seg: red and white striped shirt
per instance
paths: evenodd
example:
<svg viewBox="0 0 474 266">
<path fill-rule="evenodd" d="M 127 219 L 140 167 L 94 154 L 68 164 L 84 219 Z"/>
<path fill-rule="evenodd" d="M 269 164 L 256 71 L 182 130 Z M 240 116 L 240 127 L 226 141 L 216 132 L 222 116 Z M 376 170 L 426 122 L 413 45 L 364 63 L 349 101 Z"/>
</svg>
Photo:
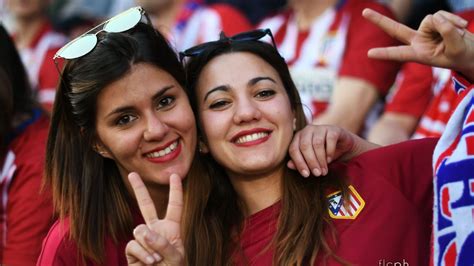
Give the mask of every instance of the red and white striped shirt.
<svg viewBox="0 0 474 266">
<path fill-rule="evenodd" d="M 59 74 L 52 59 L 57 50 L 65 44 L 67 40 L 65 36 L 54 31 L 49 23 L 45 22 L 37 33 L 30 45 L 26 48 L 20 48 L 19 53 L 23 62 L 33 89 L 37 94 L 38 101 L 41 103 L 45 110 L 51 111 L 52 105 L 54 101 Z"/>
<path fill-rule="evenodd" d="M 216 4 L 208 6 L 204 6 L 196 2 L 189 1 L 184 8 L 182 13 L 178 18 L 172 33 L 168 38 L 177 50 L 181 51 L 201 43 L 211 41 L 217 40 L 221 31 L 223 31 L 229 36 L 252 29 L 250 22 L 247 19 L 241 12 L 229 5 L 225 4 Z"/>
<path fill-rule="evenodd" d="M 364 8 L 369 7 L 385 15 L 394 17 L 386 7 L 371 1 L 361 1 L 341 0 L 338 4 L 326 10 L 316 19 L 308 30 L 299 30 L 293 11 L 289 10 L 264 20 L 258 27 L 271 29 L 280 53 L 288 62 L 293 78 L 301 96 L 303 103 L 311 109 L 313 117 L 319 114 L 326 109 L 331 97 L 335 80 L 340 76 L 348 76 L 362 79 L 374 85 L 383 97 L 394 81 L 399 64 L 393 62 L 370 59 L 366 56 L 368 49 L 375 47 L 383 47 L 395 44 L 395 40 L 363 18 L 361 14 Z"/>
</svg>

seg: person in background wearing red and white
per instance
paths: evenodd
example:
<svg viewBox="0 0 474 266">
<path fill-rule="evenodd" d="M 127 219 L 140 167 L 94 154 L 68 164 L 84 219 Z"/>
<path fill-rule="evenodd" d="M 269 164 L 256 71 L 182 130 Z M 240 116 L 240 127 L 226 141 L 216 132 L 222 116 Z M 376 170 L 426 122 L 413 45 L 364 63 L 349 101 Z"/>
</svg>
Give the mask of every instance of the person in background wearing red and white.
<svg viewBox="0 0 474 266">
<path fill-rule="evenodd" d="M 41 249 L 41 244 L 53 222 L 53 205 L 50 190 L 41 192 L 41 188 L 45 157 L 46 142 L 49 124 L 49 119 L 32 96 L 26 73 L 14 44 L 4 27 L 0 23 L 0 109 L 2 113 L 0 117 L 0 265 L 34 265 Z"/>
<path fill-rule="evenodd" d="M 29 79 L 33 89 L 37 95 L 37 99 L 46 111 L 50 112 L 54 101 L 56 87 L 59 75 L 52 58 L 56 52 L 66 41 L 66 37 L 54 31 L 50 23 L 46 14 L 46 8 L 48 7 L 50 0 L 30 0 L 26 1 L 16 0 L 6 0 L 6 6 L 13 18 L 14 29 L 13 36 L 15 43 L 28 74 Z"/>
<path fill-rule="evenodd" d="M 205 6 L 201 0 L 136 0 L 136 3 L 144 8 L 150 16 L 155 26 L 161 33 L 165 35 L 174 47 L 179 51 L 201 43 L 217 39 L 222 30 L 228 35 L 233 35 L 240 32 L 246 31 L 252 28 L 251 24 L 241 12 L 232 6 L 222 3 Z"/>
<path fill-rule="evenodd" d="M 453 86 L 451 70 L 428 66 L 414 62 L 408 62 L 404 64 L 394 91 L 387 103 L 384 112 L 372 128 L 368 136 L 369 141 L 383 145 L 391 144 L 412 138 L 437 137 L 441 136 L 445 129 L 448 121 L 452 113 L 456 108 L 459 98 Z M 457 14 L 471 23 L 466 30 L 474 33 L 474 9 L 469 9 Z"/>
<path fill-rule="evenodd" d="M 373 112 L 381 107 L 378 101 L 384 97 L 395 79 L 400 64 L 394 62 L 370 59 L 366 55 L 368 48 L 393 45 L 398 42 L 364 19 L 361 15 L 363 8 L 370 7 L 392 18 L 392 12 L 386 7 L 373 1 L 359 0 L 326 0 L 322 1 L 304 0 L 288 0 L 289 7 L 286 11 L 264 20 L 258 27 L 263 28 L 270 28 L 274 34 L 278 49 L 289 65 L 303 102 L 311 111 L 313 123 L 338 125 L 355 133 L 362 134 Z"/>
</svg>

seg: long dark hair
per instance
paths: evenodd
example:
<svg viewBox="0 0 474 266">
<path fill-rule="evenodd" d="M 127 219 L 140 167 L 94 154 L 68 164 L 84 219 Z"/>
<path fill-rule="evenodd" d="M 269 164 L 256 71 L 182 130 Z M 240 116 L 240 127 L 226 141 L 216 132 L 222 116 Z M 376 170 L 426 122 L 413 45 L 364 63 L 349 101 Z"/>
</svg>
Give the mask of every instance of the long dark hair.
<svg viewBox="0 0 474 266">
<path fill-rule="evenodd" d="M 70 236 L 76 243 L 83 257 L 102 263 L 104 256 L 104 240 L 106 235 L 110 236 L 114 241 L 118 241 L 131 234 L 133 219 L 130 208 L 131 196 L 128 192 L 115 162 L 99 155 L 92 149 L 96 139 L 95 121 L 97 97 L 104 87 L 121 78 L 129 72 L 133 64 L 146 62 L 166 71 L 174 77 L 180 84 L 184 85 L 184 73 L 174 51 L 168 44 L 164 37 L 147 24 L 140 23 L 129 31 L 121 33 L 99 33 L 97 46 L 90 53 L 82 57 L 67 61 L 61 75 L 53 110 L 46 157 L 46 184 L 52 187 L 54 206 L 61 219 L 70 218 Z"/>
<path fill-rule="evenodd" d="M 24 67 L 13 41 L 4 27 L 0 23 L 0 104 L 3 112 L 0 119 L 0 154 L 3 154 L 7 145 L 6 140 L 7 136 L 14 130 L 15 124 L 29 118 L 33 113 L 34 108 L 38 106 L 36 102 Z"/>
<path fill-rule="evenodd" d="M 198 180 L 189 176 L 187 181 L 190 188 L 187 192 L 185 219 L 185 243 L 188 263 L 196 265 L 232 265 L 231 257 L 239 253 L 239 241 L 238 236 L 242 229 L 244 217 L 238 197 L 222 167 L 209 155 L 200 159 L 207 169 Z M 326 194 L 328 188 L 343 189 L 343 180 L 337 177 L 315 178 L 303 178 L 296 172 L 286 168 L 282 182 L 281 211 L 278 218 L 278 228 L 271 244 L 274 248 L 273 263 L 277 265 L 309 265 L 321 250 L 325 255 L 333 255 L 324 235 L 324 229 L 330 226 Z M 187 87 L 194 113 L 198 114 L 196 91 L 199 76 L 203 69 L 213 58 L 226 53 L 245 52 L 254 54 L 265 61 L 277 71 L 286 90 L 296 117 L 296 131 L 301 129 L 307 124 L 298 92 L 292 80 L 286 63 L 272 45 L 258 41 L 229 41 L 211 44 L 209 48 L 203 50 L 199 55 L 191 57 L 186 67 L 187 81 Z"/>
</svg>

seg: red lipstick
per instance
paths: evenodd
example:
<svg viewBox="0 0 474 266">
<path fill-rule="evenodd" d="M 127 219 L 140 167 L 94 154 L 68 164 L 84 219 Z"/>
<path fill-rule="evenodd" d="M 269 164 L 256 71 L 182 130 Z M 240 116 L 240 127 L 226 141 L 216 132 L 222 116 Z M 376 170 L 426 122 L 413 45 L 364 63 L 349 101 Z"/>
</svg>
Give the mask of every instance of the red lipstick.
<svg viewBox="0 0 474 266">
<path fill-rule="evenodd" d="M 247 147 L 257 145 L 261 143 L 265 142 L 269 139 L 272 132 L 270 129 L 260 128 L 253 128 L 255 129 L 248 130 L 244 130 L 239 132 L 234 136 L 233 136 L 231 140 L 235 145 L 243 147 Z M 243 136 L 255 134 L 256 133 L 267 133 L 268 135 L 258 139 L 242 143 L 237 143 L 238 139 Z"/>
<path fill-rule="evenodd" d="M 181 143 L 179 139 L 170 142 L 155 149 L 144 154 L 145 158 L 149 161 L 155 163 L 165 163 L 171 161 L 177 157 L 181 153 L 182 147 Z M 165 156 L 150 158 L 145 155 L 153 152 L 157 152 L 165 149 L 171 145 L 177 141 L 177 145 L 175 149 L 168 154 L 164 155 Z"/>
</svg>

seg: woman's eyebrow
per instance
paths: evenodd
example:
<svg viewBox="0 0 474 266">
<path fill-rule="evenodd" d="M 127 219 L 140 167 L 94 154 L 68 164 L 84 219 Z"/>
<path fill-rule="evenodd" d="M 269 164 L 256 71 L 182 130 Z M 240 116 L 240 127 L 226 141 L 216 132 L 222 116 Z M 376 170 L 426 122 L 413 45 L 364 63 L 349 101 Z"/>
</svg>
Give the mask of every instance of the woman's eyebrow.
<svg viewBox="0 0 474 266">
<path fill-rule="evenodd" d="M 116 108 L 107 114 L 106 117 L 109 117 L 118 113 L 121 113 L 133 110 L 135 108 L 132 106 L 121 106 Z M 168 85 L 170 86 L 166 86 L 161 89 L 153 95 L 152 99 L 155 101 L 161 97 L 168 91 L 173 88 L 174 88 L 174 85 Z"/>
<path fill-rule="evenodd" d="M 230 90 L 228 85 L 220 85 L 222 86 L 218 86 L 210 90 L 205 94 L 203 102 L 204 101 L 206 101 L 210 94 L 217 91 L 222 91 L 227 92 Z M 273 78 L 269 77 L 255 77 L 248 81 L 247 85 L 250 86 L 252 86 L 263 80 L 268 80 L 274 83 L 276 83 L 276 82 Z"/>
<path fill-rule="evenodd" d="M 229 86 L 227 85 L 220 85 L 222 86 L 218 86 L 210 90 L 205 94 L 204 99 L 203 101 L 205 102 L 211 93 L 218 91 L 222 91 L 227 92 L 229 91 Z"/>
<path fill-rule="evenodd" d="M 274 83 L 276 83 L 276 81 L 270 77 L 263 76 L 265 77 L 257 77 L 253 78 L 250 80 L 249 81 L 247 85 L 250 86 L 252 86 L 263 80 L 268 80 Z"/>
<path fill-rule="evenodd" d="M 166 92 L 175 87 L 174 85 L 170 85 L 166 86 L 161 89 L 152 97 L 153 101 L 155 101 L 163 96 Z"/>
</svg>

